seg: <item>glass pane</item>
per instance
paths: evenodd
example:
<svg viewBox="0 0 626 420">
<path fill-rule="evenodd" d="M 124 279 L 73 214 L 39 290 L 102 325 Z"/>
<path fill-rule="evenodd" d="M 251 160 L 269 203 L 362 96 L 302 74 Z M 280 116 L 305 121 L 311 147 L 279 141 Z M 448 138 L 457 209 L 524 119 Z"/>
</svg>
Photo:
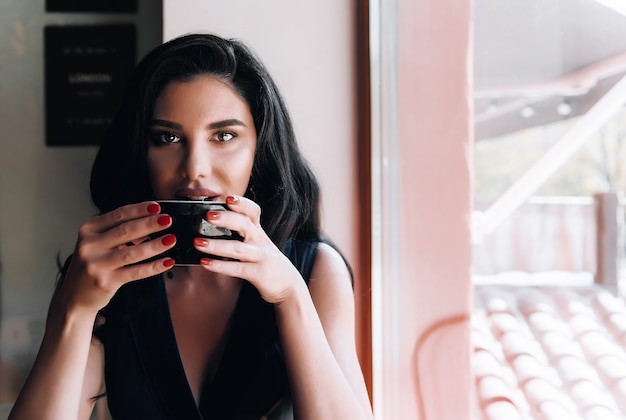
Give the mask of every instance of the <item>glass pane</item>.
<svg viewBox="0 0 626 420">
<path fill-rule="evenodd" d="M 508 272 L 536 273 L 556 270 L 588 273 L 587 279 L 592 281 L 595 268 L 595 227 L 592 196 L 600 192 L 615 191 L 622 192 L 626 186 L 626 124 L 625 94 L 616 98 L 621 104 L 591 121 L 591 113 L 619 89 L 619 82 L 626 74 L 626 15 L 597 0 L 527 1 L 476 0 L 475 5 L 475 165 L 474 194 L 477 227 L 474 249 L 474 273 L 477 278 Z M 521 180 L 532 178 L 531 169 L 538 185 L 530 191 L 519 192 L 516 197 L 522 199 L 502 220 L 489 225 L 490 205 L 516 202 L 514 197 L 503 198 L 503 194 L 513 195 L 509 189 L 525 184 Z M 561 164 L 540 162 L 551 149 L 568 147 L 567 140 L 591 124 L 598 126 L 575 147 L 569 145 L 573 155 Z M 493 226 L 485 233 L 480 226 Z"/>
</svg>

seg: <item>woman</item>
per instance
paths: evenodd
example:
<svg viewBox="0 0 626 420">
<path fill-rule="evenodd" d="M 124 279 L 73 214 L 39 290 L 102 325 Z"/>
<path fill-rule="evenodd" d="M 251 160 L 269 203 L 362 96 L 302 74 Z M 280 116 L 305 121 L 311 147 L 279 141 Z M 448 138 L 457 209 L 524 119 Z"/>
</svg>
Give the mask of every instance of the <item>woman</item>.
<svg viewBox="0 0 626 420">
<path fill-rule="evenodd" d="M 140 62 L 130 82 L 118 114 L 100 148 L 92 170 L 91 192 L 100 214 L 80 226 L 75 252 L 66 262 L 50 305 L 44 339 L 32 370 L 9 419 L 88 418 L 98 398 L 106 398 L 113 418 L 188 419 L 251 419 L 274 415 L 292 403 L 296 419 L 350 419 L 373 418 L 354 344 L 354 306 L 350 271 L 340 254 L 321 237 L 319 218 L 317 181 L 299 152 L 286 106 L 268 72 L 248 48 L 237 41 L 206 34 L 190 34 L 158 46 Z M 173 221 L 155 201 L 166 199 L 197 199 L 227 202 L 230 212 L 207 212 L 209 223 L 239 232 L 243 241 L 195 239 L 194 248 L 206 255 L 197 266 L 178 266 L 173 259 L 159 255 L 175 245 L 176 236 L 162 233 Z"/>
</svg>

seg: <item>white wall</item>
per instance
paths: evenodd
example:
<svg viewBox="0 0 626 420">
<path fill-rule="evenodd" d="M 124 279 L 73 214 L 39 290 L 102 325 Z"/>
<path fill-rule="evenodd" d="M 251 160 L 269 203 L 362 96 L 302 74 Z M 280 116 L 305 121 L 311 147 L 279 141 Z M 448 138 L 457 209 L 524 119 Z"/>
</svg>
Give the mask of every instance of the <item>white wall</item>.
<svg viewBox="0 0 626 420">
<path fill-rule="evenodd" d="M 43 29 L 45 25 L 117 23 L 135 23 L 137 30 L 137 51 L 140 56 L 162 40 L 162 20 L 160 3 L 149 0 L 138 0 L 139 9 L 136 14 L 45 13 L 45 1 L 0 0 L 0 134 L 0 276 L 0 296 L 2 300 L 0 347 L 0 380 L 0 403 L 9 398 L 13 390 L 2 389 L 10 373 L 19 376 L 29 369 L 41 338 L 45 316 L 57 273 L 56 260 L 58 253 L 63 259 L 72 251 L 78 225 L 94 214 L 89 195 L 88 184 L 91 164 L 96 151 L 96 147 L 46 147 L 44 135 L 44 88 Z"/>
</svg>

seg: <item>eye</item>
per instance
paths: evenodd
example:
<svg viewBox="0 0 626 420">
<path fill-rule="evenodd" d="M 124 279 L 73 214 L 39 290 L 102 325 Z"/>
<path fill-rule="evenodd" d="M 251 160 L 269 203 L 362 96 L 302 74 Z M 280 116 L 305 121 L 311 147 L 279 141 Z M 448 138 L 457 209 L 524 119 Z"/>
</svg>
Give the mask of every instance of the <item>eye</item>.
<svg viewBox="0 0 626 420">
<path fill-rule="evenodd" d="M 181 142 L 181 137 L 171 132 L 165 131 L 160 132 L 153 132 L 152 134 L 153 142 L 156 144 L 172 144 Z"/>
<path fill-rule="evenodd" d="M 228 142 L 232 140 L 238 136 L 235 133 L 223 131 L 224 132 L 218 132 L 216 135 L 216 140 L 219 142 Z"/>
</svg>

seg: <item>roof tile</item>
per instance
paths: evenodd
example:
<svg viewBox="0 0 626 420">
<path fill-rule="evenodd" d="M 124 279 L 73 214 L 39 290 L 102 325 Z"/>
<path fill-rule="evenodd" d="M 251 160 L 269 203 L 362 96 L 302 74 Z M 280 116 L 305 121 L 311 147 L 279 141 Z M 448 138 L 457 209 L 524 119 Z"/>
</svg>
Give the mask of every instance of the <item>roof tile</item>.
<svg viewBox="0 0 626 420">
<path fill-rule="evenodd" d="M 622 298 L 608 290 L 596 285 L 586 287 L 542 286 L 514 286 L 495 284 L 477 284 L 475 288 L 474 311 L 472 322 L 472 332 L 474 347 L 474 371 L 476 379 L 477 420 L 511 419 L 564 420 L 599 420 L 626 419 L 626 306 Z"/>
</svg>

